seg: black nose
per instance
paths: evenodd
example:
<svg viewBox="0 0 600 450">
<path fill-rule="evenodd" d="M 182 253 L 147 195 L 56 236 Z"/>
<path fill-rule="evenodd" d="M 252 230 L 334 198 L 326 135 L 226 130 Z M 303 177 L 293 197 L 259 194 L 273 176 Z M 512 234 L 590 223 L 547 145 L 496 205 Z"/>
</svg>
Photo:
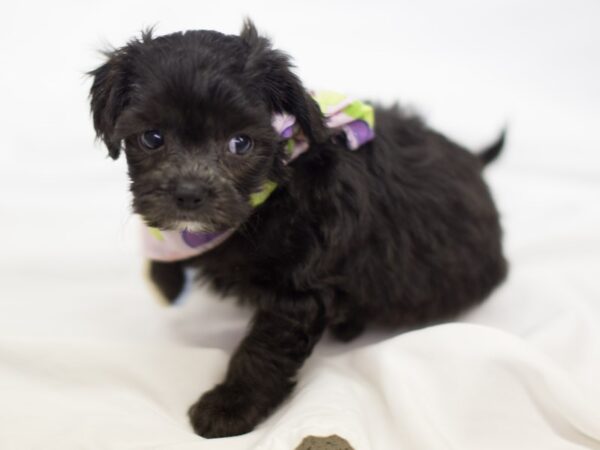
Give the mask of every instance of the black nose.
<svg viewBox="0 0 600 450">
<path fill-rule="evenodd" d="M 193 181 L 187 180 L 185 181 L 180 181 L 177 185 L 173 193 L 173 196 L 178 207 L 185 210 L 194 210 L 200 207 L 206 195 L 206 188 L 203 184 Z"/>
</svg>

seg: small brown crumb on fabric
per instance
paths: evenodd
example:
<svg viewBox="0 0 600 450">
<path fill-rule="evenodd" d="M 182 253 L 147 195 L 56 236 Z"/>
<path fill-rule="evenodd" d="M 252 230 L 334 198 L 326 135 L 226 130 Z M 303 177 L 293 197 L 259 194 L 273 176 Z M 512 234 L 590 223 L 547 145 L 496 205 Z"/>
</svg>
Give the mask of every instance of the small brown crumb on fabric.
<svg viewBox="0 0 600 450">
<path fill-rule="evenodd" d="M 331 435 L 333 436 L 323 437 L 309 436 L 305 437 L 298 447 L 294 450 L 354 450 L 354 448 L 344 439 L 336 435 Z"/>
</svg>

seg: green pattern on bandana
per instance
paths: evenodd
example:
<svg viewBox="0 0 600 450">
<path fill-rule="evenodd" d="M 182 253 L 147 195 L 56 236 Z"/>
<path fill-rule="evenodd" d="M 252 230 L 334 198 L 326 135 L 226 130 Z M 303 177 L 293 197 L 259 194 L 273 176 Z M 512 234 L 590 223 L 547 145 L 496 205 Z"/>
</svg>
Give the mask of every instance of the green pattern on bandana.
<svg viewBox="0 0 600 450">
<path fill-rule="evenodd" d="M 373 107 L 362 102 L 358 101 L 355 101 L 342 110 L 342 112 L 355 119 L 365 121 L 372 129 L 374 126 L 374 112 Z"/>
<path fill-rule="evenodd" d="M 152 227 L 148 227 L 148 229 L 151 235 L 156 239 L 160 241 L 164 241 L 164 238 L 161 232 L 158 228 Z"/>
<path fill-rule="evenodd" d="M 336 106 L 345 100 L 348 97 L 345 95 L 337 92 L 331 91 L 317 91 L 313 97 L 320 107 L 323 112 L 325 112 L 332 107 Z"/>
<path fill-rule="evenodd" d="M 286 144 L 285 147 L 288 156 L 291 156 L 293 153 L 295 145 L 293 139 L 289 139 Z"/>
<path fill-rule="evenodd" d="M 256 193 L 250 194 L 250 202 L 253 207 L 257 207 L 263 203 L 277 187 L 277 183 L 269 180 L 265 184 L 262 190 Z"/>
<path fill-rule="evenodd" d="M 374 126 L 374 110 L 372 106 L 358 100 L 354 100 L 346 106 L 335 112 L 343 113 L 356 120 L 364 120 L 372 129 Z M 330 109 L 335 108 L 342 103 L 348 98 L 346 95 L 331 91 L 320 91 L 314 94 L 315 101 L 317 102 L 321 110 L 325 113 L 329 112 Z"/>
</svg>

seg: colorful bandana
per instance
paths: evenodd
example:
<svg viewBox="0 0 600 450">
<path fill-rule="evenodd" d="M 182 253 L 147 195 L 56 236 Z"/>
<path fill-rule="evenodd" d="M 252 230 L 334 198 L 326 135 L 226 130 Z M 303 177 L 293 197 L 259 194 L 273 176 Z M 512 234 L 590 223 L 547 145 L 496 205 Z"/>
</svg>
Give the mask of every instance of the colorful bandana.
<svg viewBox="0 0 600 450">
<path fill-rule="evenodd" d="M 339 132 L 345 139 L 348 150 L 355 150 L 374 138 L 374 114 L 373 107 L 365 103 L 335 92 L 321 91 L 312 94 L 320 108 L 325 118 L 327 127 Z M 167 230 L 162 230 L 144 225 L 142 231 L 142 242 L 144 254 L 148 259 L 160 261 L 177 261 L 197 256 L 214 248 L 223 242 L 234 233 L 235 228 L 216 233 Z M 272 122 L 273 127 L 280 136 L 287 141 L 286 148 L 288 156 L 284 162 L 288 164 L 310 148 L 310 144 L 297 124 L 295 117 L 286 113 L 273 115 Z M 267 181 L 262 190 L 251 195 L 250 202 L 254 208 L 264 203 L 278 185 L 272 181 Z"/>
</svg>

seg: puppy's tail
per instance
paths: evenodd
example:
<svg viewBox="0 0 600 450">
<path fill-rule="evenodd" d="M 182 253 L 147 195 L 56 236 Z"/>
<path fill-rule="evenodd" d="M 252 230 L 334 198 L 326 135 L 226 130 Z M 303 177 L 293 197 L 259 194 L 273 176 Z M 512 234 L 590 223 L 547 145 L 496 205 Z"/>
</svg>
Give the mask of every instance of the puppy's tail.
<svg viewBox="0 0 600 450">
<path fill-rule="evenodd" d="M 503 148 L 505 142 L 506 134 L 506 128 L 504 128 L 501 133 L 497 140 L 478 154 L 478 156 L 482 162 L 484 166 L 488 164 L 497 158 Z"/>
</svg>

